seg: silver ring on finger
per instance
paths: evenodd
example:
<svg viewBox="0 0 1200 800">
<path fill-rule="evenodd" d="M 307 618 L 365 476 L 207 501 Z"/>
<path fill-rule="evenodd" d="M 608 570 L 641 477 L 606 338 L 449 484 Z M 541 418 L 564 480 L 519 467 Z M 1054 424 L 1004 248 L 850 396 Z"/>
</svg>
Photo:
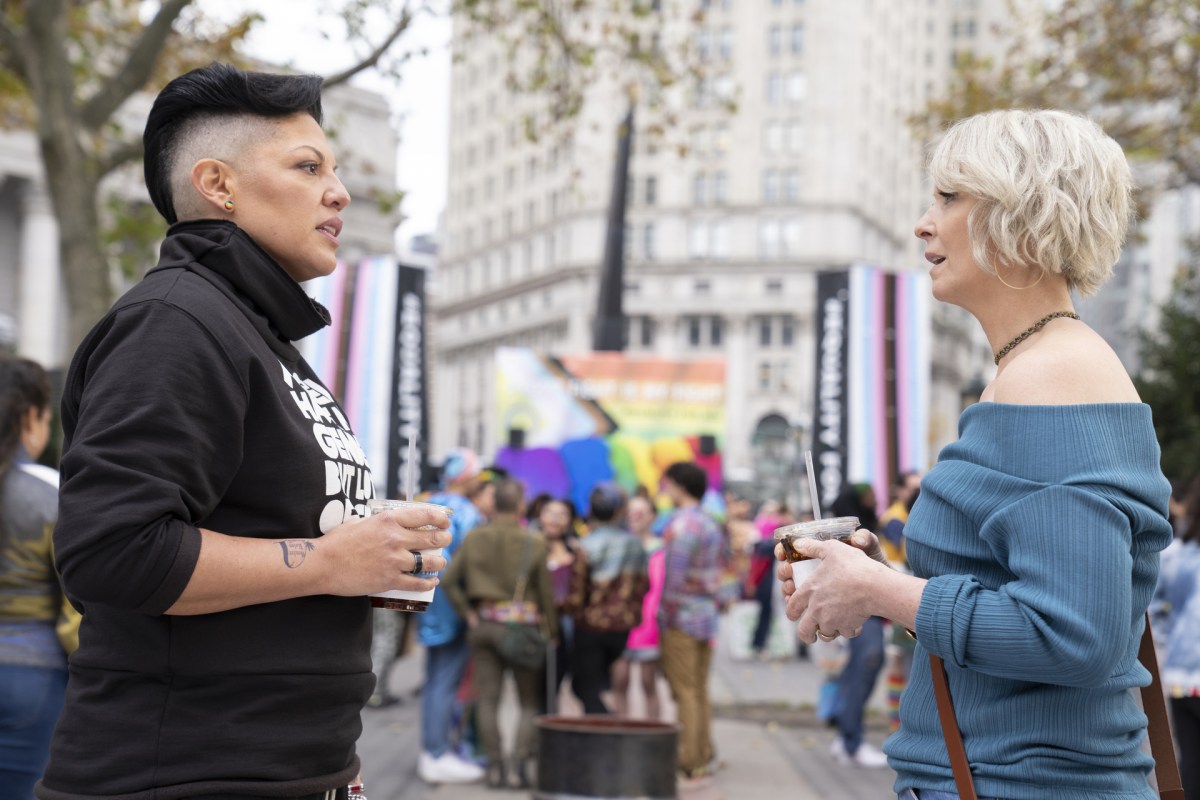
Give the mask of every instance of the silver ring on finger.
<svg viewBox="0 0 1200 800">
<path fill-rule="evenodd" d="M 830 642 L 837 638 L 837 634 L 830 635 L 825 633 L 818 628 L 816 632 L 818 638 L 825 642 Z"/>
<path fill-rule="evenodd" d="M 423 565 L 423 554 L 417 550 L 412 550 L 411 552 L 416 560 L 413 568 L 409 574 L 415 575 L 419 575 L 424 572 Z"/>
</svg>

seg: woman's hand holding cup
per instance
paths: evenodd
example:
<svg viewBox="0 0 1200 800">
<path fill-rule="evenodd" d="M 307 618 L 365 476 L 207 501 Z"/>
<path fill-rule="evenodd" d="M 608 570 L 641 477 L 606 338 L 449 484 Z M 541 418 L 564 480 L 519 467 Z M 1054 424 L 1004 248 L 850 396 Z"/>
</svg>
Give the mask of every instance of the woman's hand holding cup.
<svg viewBox="0 0 1200 800">
<path fill-rule="evenodd" d="M 811 644 L 819 637 L 827 642 L 839 635 L 851 638 L 860 634 L 863 624 L 872 614 L 868 609 L 871 599 L 872 574 L 887 565 L 876 536 L 867 530 L 857 530 L 850 534 L 822 539 L 814 537 L 794 537 L 789 541 L 782 541 L 776 546 L 775 555 L 782 563 L 777 566 L 777 574 L 782 582 L 788 617 L 798 622 L 797 632 L 801 640 Z M 818 563 L 798 584 L 793 571 L 794 562 L 801 562 L 814 559 Z"/>
</svg>

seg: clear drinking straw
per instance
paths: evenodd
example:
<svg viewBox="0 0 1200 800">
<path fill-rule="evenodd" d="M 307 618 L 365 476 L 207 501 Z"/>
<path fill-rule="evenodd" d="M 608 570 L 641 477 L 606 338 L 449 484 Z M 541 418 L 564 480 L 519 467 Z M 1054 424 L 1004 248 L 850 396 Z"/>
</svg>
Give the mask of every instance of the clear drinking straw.
<svg viewBox="0 0 1200 800">
<path fill-rule="evenodd" d="M 415 448 L 415 437 L 410 437 L 408 442 L 407 463 L 406 500 L 412 502 L 415 486 L 415 458 L 414 454 Z"/>
<path fill-rule="evenodd" d="M 805 450 L 805 460 L 807 469 L 808 483 L 812 510 L 815 520 L 820 520 L 822 517 L 818 498 L 818 494 L 811 450 Z"/>
</svg>

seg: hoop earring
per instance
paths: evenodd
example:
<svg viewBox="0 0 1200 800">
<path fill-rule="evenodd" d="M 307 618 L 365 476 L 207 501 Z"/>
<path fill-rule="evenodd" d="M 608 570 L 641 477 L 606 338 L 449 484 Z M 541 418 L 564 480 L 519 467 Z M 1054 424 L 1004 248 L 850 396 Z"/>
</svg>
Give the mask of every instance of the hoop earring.
<svg viewBox="0 0 1200 800">
<path fill-rule="evenodd" d="M 227 199 L 223 205 L 225 210 L 231 212 L 234 210 L 234 203 L 231 199 Z"/>
<path fill-rule="evenodd" d="M 998 269 L 995 272 L 996 277 L 1003 285 L 1012 290 L 1019 291 L 1030 289 L 1038 285 L 1045 275 L 1045 270 L 1043 269 L 1039 271 L 1039 276 L 1033 283 L 1023 287 L 1016 287 L 1006 282 L 1001 276 Z"/>
</svg>

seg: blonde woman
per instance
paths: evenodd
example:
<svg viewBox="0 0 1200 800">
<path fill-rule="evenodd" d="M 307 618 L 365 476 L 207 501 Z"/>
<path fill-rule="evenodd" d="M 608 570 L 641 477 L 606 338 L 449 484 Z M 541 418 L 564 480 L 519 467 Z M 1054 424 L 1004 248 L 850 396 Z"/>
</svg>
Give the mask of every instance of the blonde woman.
<svg viewBox="0 0 1200 800">
<path fill-rule="evenodd" d="M 1162 474 L 1151 415 L 1110 346 L 1075 315 L 1071 291 L 1090 295 L 1107 279 L 1122 247 L 1130 214 L 1131 176 L 1121 148 L 1088 119 L 1062 112 L 1011 110 L 972 116 L 949 129 L 931 155 L 933 202 L 917 223 L 937 299 L 962 307 L 977 319 L 993 349 L 997 372 L 980 400 L 961 415 L 959 441 L 945 448 L 925 480 L 904 532 L 913 575 L 902 574 L 839 542 L 804 544 L 801 552 L 822 562 L 799 588 L 787 581 L 788 611 L 805 641 L 854 634 L 875 614 L 915 630 L 918 646 L 911 681 L 901 704 L 901 727 L 885 746 L 901 797 L 934 800 L 957 797 L 936 708 L 927 653 L 944 658 L 956 715 L 980 798 L 1075 800 L 1153 798 L 1146 779 L 1152 760 L 1140 750 L 1146 721 L 1129 689 L 1149 682 L 1136 654 L 1158 569 L 1158 553 L 1172 540 L 1167 507 L 1170 486 Z M 877 549 L 874 538 L 860 531 L 861 546 Z"/>
</svg>

